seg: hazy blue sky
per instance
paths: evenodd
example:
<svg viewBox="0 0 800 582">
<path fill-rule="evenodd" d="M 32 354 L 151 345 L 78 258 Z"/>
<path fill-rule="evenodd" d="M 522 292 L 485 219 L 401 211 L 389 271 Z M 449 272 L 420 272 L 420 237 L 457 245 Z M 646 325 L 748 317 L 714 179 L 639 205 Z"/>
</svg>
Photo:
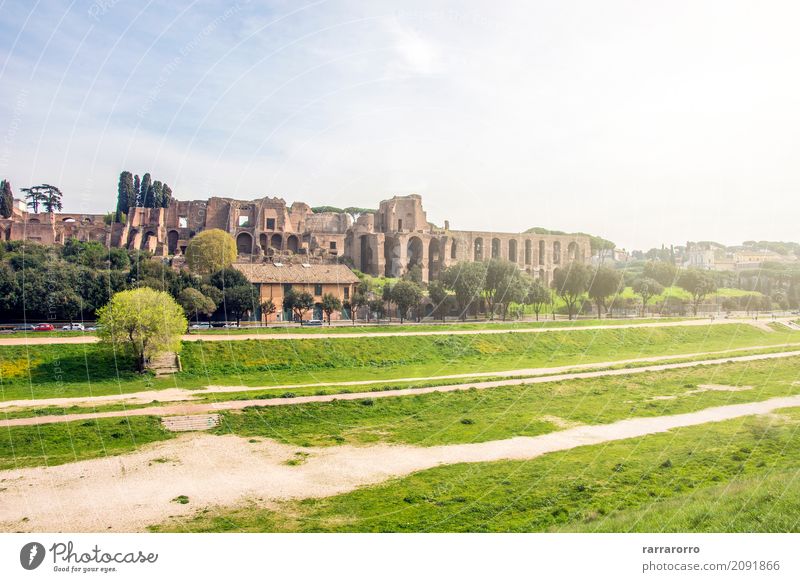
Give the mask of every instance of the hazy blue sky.
<svg viewBox="0 0 800 582">
<path fill-rule="evenodd" d="M 0 177 L 8 177 L 16 189 L 45 181 L 62 187 L 68 210 L 103 211 L 114 207 L 118 174 L 124 168 L 169 182 L 178 198 L 278 196 L 318 204 L 375 206 L 381 198 L 414 192 L 422 194 L 429 219 L 440 224 L 448 218 L 453 228 L 520 231 L 534 225 L 601 234 L 630 249 L 706 238 L 733 244 L 749 238 L 797 240 L 800 204 L 800 5 L 796 2 L 677 1 L 439 2 L 251 2 L 0 1 Z"/>
</svg>

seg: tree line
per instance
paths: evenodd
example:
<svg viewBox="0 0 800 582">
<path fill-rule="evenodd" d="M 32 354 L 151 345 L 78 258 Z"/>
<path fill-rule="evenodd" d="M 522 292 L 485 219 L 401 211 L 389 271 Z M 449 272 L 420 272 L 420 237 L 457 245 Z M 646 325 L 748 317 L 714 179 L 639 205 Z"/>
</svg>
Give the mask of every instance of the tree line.
<svg viewBox="0 0 800 582">
<path fill-rule="evenodd" d="M 135 175 L 128 171 L 122 171 L 119 178 L 117 205 L 115 215 L 115 222 L 121 222 L 123 217 L 127 215 L 131 207 L 159 208 L 167 208 L 172 200 L 172 189 L 164 182 L 157 180 L 153 181 L 149 172 L 145 173 L 140 179 L 139 174 Z"/>
</svg>

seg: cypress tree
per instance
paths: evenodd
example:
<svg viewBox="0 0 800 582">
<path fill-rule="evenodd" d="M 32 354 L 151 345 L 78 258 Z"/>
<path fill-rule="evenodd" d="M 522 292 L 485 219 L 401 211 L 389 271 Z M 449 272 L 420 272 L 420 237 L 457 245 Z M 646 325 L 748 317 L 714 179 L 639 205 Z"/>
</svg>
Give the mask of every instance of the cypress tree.
<svg viewBox="0 0 800 582">
<path fill-rule="evenodd" d="M 153 208 L 158 208 L 162 207 L 162 191 L 163 185 L 161 181 L 157 180 L 153 182 L 153 186 L 154 194 L 150 202 L 153 205 L 149 206 Z"/>
<path fill-rule="evenodd" d="M 9 218 L 13 212 L 13 194 L 10 182 L 3 180 L 0 184 L 0 215 L 4 218 Z"/>
<path fill-rule="evenodd" d="M 152 206 L 147 204 L 148 196 L 149 196 L 152 185 L 151 177 L 150 173 L 145 173 L 142 178 L 139 193 L 139 199 L 138 206 L 145 207 L 150 207 Z"/>
<path fill-rule="evenodd" d="M 162 189 L 162 208 L 168 208 L 172 199 L 172 189 L 164 182 Z"/>
<path fill-rule="evenodd" d="M 123 214 L 127 215 L 129 209 L 128 205 L 133 195 L 135 200 L 133 175 L 128 171 L 123 171 L 120 175 L 118 187 L 118 193 L 117 208 L 115 216 L 115 221 L 120 222 Z"/>
<path fill-rule="evenodd" d="M 140 179 L 138 175 L 135 175 L 133 179 L 133 188 L 130 193 L 130 196 L 128 202 L 128 207 L 136 207 L 138 204 L 138 200 L 140 188 Z"/>
</svg>

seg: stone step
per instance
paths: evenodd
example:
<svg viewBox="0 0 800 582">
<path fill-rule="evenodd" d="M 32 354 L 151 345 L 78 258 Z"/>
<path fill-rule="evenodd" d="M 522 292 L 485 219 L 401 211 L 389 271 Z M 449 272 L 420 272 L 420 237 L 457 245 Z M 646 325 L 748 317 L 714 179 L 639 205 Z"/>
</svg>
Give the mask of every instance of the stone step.
<svg viewBox="0 0 800 582">
<path fill-rule="evenodd" d="M 202 415 L 195 415 L 173 416 L 165 417 L 160 420 L 165 429 L 174 432 L 181 432 L 207 430 L 219 426 L 220 422 L 220 418 L 219 414 L 206 414 Z"/>
<path fill-rule="evenodd" d="M 181 370 L 181 365 L 179 356 L 173 352 L 166 353 L 155 356 L 148 361 L 146 368 L 154 373 L 157 377 L 167 375 L 173 374 Z"/>
</svg>

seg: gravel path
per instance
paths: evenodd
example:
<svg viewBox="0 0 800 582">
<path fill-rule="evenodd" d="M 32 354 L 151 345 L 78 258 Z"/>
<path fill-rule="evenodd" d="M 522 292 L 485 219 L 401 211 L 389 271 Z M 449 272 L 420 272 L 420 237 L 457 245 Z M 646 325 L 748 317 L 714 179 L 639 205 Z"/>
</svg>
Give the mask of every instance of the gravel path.
<svg viewBox="0 0 800 582">
<path fill-rule="evenodd" d="M 757 402 L 716 407 L 686 414 L 646 418 L 633 418 L 605 425 L 582 426 L 535 437 L 521 437 L 480 443 L 422 447 L 383 444 L 365 447 L 342 446 L 302 449 L 262 439 L 254 443 L 241 437 L 194 434 L 147 446 L 131 454 L 44 468 L 29 468 L 0 472 L 0 531 L 11 532 L 82 532 L 138 531 L 174 516 L 187 516 L 210 506 L 230 506 L 251 501 L 267 507 L 281 500 L 330 496 L 444 464 L 532 458 L 551 452 L 663 432 L 671 429 L 772 412 L 780 408 L 800 406 L 800 395 Z M 308 455 L 304 463 L 294 466 L 285 464 L 300 451 Z M 173 500 L 182 495 L 189 497 L 189 504 L 177 504 Z"/>
<path fill-rule="evenodd" d="M 800 356 L 800 351 L 773 353 L 731 357 L 629 368 L 569 373 L 544 376 L 427 387 L 339 394 L 300 396 L 292 398 L 279 398 L 196 403 L 184 403 L 162 406 L 155 406 L 115 411 L 81 413 L 6 419 L 0 420 L 0 427 L 41 425 L 91 419 L 138 416 L 160 416 L 204 414 L 229 410 L 238 410 L 248 407 L 284 406 L 311 403 L 330 402 L 336 400 L 353 400 L 416 395 L 437 392 L 450 392 L 472 388 L 483 389 L 524 384 L 530 384 L 599 377 L 629 375 L 650 372 L 688 368 L 703 365 L 714 365 L 735 362 L 755 361 Z"/>
<path fill-rule="evenodd" d="M 213 341 L 264 340 L 329 339 L 375 337 L 457 335 L 471 335 L 517 333 L 537 333 L 632 328 L 673 327 L 678 326 L 700 326 L 734 324 L 749 324 L 766 331 L 774 331 L 767 323 L 792 320 L 794 318 L 783 318 L 760 323 L 751 319 L 703 319 L 676 321 L 565 327 L 553 327 L 490 329 L 471 330 L 457 329 L 429 331 L 365 332 L 341 333 L 283 333 L 217 334 L 188 334 L 183 336 L 183 341 Z M 0 345 L 75 344 L 97 343 L 99 339 L 93 335 L 84 336 L 54 337 L 0 337 Z"/>
</svg>

